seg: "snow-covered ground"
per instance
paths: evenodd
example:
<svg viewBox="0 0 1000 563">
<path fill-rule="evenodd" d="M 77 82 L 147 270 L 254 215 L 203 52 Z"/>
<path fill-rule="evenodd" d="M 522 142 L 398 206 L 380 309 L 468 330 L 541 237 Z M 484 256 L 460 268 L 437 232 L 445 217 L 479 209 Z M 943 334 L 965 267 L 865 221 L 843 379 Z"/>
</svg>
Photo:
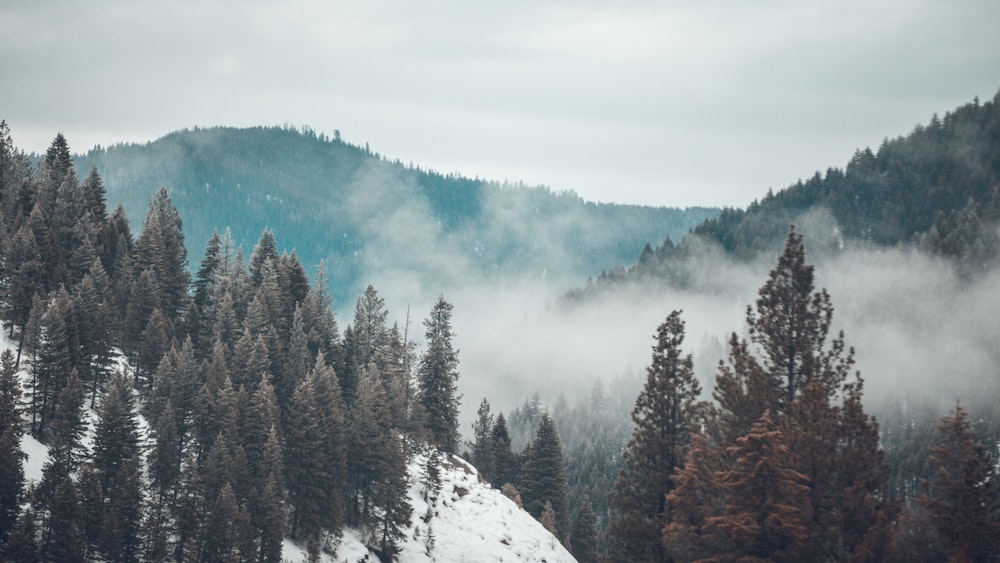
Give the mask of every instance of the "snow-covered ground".
<svg viewBox="0 0 1000 563">
<path fill-rule="evenodd" d="M 409 464 L 409 500 L 413 509 L 409 526 L 397 560 L 404 563 L 443 562 L 575 562 L 574 558 L 557 539 L 529 514 L 487 483 L 481 481 L 475 468 L 460 458 L 446 454 L 437 454 L 439 461 L 441 487 L 436 500 L 424 501 L 426 468 L 429 452 L 414 455 Z M 356 530 L 346 530 L 337 551 L 336 557 L 324 556 L 323 562 L 374 562 L 378 560 L 364 545 Z M 305 549 L 286 541 L 283 557 L 290 561 L 306 561 Z M 428 549 L 428 536 L 433 536 L 432 548 Z"/>
<path fill-rule="evenodd" d="M 446 562 L 538 562 L 555 563 L 576 561 L 562 544 L 528 513 L 481 479 L 474 467 L 458 457 L 429 450 L 413 456 L 408 465 L 409 481 L 409 501 L 413 509 L 398 559 L 401 563 Z M 334 556 L 323 554 L 323 563 L 344 562 L 375 562 L 379 559 L 366 548 L 358 530 L 349 529 L 344 531 Z M 26 480 L 37 482 L 41 479 L 42 467 L 47 455 L 47 447 L 26 433 L 20 446 L 27 457 L 24 467 Z M 437 455 L 441 485 L 436 498 L 430 495 L 425 501 L 427 460 L 430 455 Z M 294 563 L 307 561 L 305 548 L 286 540 L 282 559 Z M 88 409 L 88 431 L 85 440 L 88 447 L 92 444 L 95 413 Z M 9 342 L 0 330 L 0 351 L 6 348 L 16 349 L 16 344 Z M 146 435 L 147 430 L 144 418 L 140 416 L 141 432 Z"/>
</svg>

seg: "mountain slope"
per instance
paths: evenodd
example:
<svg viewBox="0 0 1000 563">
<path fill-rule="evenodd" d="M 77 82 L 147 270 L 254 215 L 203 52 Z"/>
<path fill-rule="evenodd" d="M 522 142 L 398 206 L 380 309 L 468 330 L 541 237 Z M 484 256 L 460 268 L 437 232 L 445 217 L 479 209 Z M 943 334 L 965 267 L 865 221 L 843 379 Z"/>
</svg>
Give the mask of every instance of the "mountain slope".
<svg viewBox="0 0 1000 563">
<path fill-rule="evenodd" d="M 935 115 L 927 125 L 918 125 L 911 134 L 884 141 L 875 153 L 868 148 L 856 151 L 844 170 L 833 168 L 763 198 L 744 209 L 725 208 L 719 216 L 707 219 L 676 245 L 669 239 L 658 247 L 646 246 L 632 267 L 606 268 L 588 288 L 571 292 L 572 297 L 581 297 L 600 287 L 652 281 L 678 286 L 688 285 L 689 272 L 706 263 L 706 244 L 720 247 L 728 256 L 743 260 L 778 251 L 790 224 L 797 224 L 812 248 L 824 251 L 853 246 L 887 246 L 912 245 L 928 253 L 952 259 L 966 275 L 984 271 L 1000 257 L 1000 119 L 1000 91 L 992 100 L 981 104 L 978 100 L 946 113 L 943 119 Z"/>
<path fill-rule="evenodd" d="M 941 239 L 967 227 L 956 224 L 962 211 L 978 205 L 976 212 L 982 221 L 994 221 L 1000 217 L 1000 95 L 999 91 L 992 101 L 981 104 L 977 100 L 945 114 L 943 119 L 933 116 L 928 125 L 918 125 L 909 135 L 884 140 L 876 152 L 868 148 L 856 151 L 845 169 L 829 168 L 824 175 L 818 172 L 806 182 L 800 181 L 777 193 L 768 195 L 744 210 L 727 209 L 717 218 L 710 219 L 695 229 L 696 234 L 719 243 L 728 251 L 742 257 L 748 257 L 761 250 L 772 248 L 781 241 L 789 223 L 810 210 L 821 208 L 829 211 L 845 238 L 883 245 L 906 243 L 935 229 Z M 958 257 L 969 250 L 957 246 L 941 245 L 929 242 L 931 250 Z"/>
<path fill-rule="evenodd" d="M 563 545 L 536 520 L 512 501 L 480 479 L 476 469 L 460 458 L 431 450 L 414 456 L 408 465 L 410 482 L 409 502 L 413 508 L 411 523 L 397 559 L 400 563 L 419 563 L 435 561 L 460 561 L 491 562 L 512 561 L 557 563 L 576 561 Z M 369 554 L 356 530 L 348 530 L 337 552 L 336 560 L 359 561 Z M 440 488 L 438 493 L 427 491 L 427 460 L 432 454 L 439 460 Z M 294 554 L 286 550 L 286 559 Z"/>
<path fill-rule="evenodd" d="M 354 290 L 379 273 L 403 270 L 440 288 L 441 281 L 473 274 L 493 275 L 578 276 L 632 258 L 646 242 L 662 240 L 667 235 L 677 238 L 719 210 L 705 208 L 675 209 L 585 202 L 573 193 L 555 193 L 546 188 L 475 180 L 453 174 L 445 175 L 389 161 L 363 148 L 305 130 L 273 127 L 219 128 L 177 131 L 149 144 L 99 147 L 75 160 L 80 175 L 95 165 L 106 183 L 109 204 L 123 203 L 134 221 L 139 221 L 155 189 L 165 185 L 184 220 L 185 235 L 194 262 L 214 229 L 230 226 L 236 243 L 249 253 L 265 226 L 273 230 L 281 248 L 293 249 L 310 272 L 321 258 L 328 260 L 332 284 Z"/>
</svg>

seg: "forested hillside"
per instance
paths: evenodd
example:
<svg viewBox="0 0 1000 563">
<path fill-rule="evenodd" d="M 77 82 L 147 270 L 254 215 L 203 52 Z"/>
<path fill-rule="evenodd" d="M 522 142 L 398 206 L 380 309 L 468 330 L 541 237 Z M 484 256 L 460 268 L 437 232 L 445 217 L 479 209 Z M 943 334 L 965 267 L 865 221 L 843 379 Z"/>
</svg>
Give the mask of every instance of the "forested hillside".
<svg viewBox="0 0 1000 563">
<path fill-rule="evenodd" d="M 654 224 L 584 232 L 603 208 L 609 221 L 655 222 L 658 210 L 587 205 L 572 195 L 444 177 L 382 160 L 368 150 L 289 129 L 252 129 L 253 135 L 284 136 L 289 159 L 311 147 L 355 162 L 327 161 L 349 191 L 296 192 L 299 176 L 268 163 L 262 147 L 223 151 L 250 137 L 244 129 L 183 132 L 144 147 L 123 146 L 140 164 L 105 169 L 125 184 L 140 185 L 161 166 L 143 150 L 170 142 L 183 162 L 201 162 L 180 187 L 153 189 L 140 224 L 120 206 L 109 214 L 102 165 L 78 167 L 61 133 L 36 160 L 17 150 L 4 123 L 0 125 L 0 319 L 9 348 L 0 354 L 0 555 L 4 561 L 280 561 L 291 545 L 313 560 L 369 556 L 389 560 L 451 559 L 474 528 L 445 510 L 474 511 L 496 525 L 499 510 L 535 518 L 489 537 L 517 557 L 568 558 L 561 542 L 579 561 L 837 561 L 992 560 L 1000 550 L 1000 474 L 996 282 L 998 170 L 995 101 L 970 104 L 869 154 L 863 151 L 847 166 L 701 224 L 696 233 L 643 249 L 637 265 L 606 272 L 568 307 L 552 307 L 536 317 L 523 310 L 505 311 L 495 286 L 480 287 L 484 316 L 464 325 L 466 348 L 456 341 L 452 303 L 436 291 L 419 339 L 392 318 L 375 285 L 358 288 L 351 315 L 337 316 L 325 266 L 306 267 L 282 236 L 289 230 L 344 225 L 328 267 L 352 285 L 358 272 L 421 272 L 424 281 L 447 281 L 465 268 L 533 277 L 557 265 L 569 273 Z M 479 404 L 470 429 L 460 429 L 459 350 L 479 352 L 477 367 L 499 395 L 515 379 L 505 358 L 523 356 L 538 363 L 526 376 L 585 392 L 571 400 L 531 397 L 513 410 L 493 409 L 491 397 L 464 398 L 464 410 Z M 286 221 L 241 245 L 235 232 L 211 225 L 200 258 L 192 260 L 186 217 L 174 194 L 193 209 L 217 196 L 270 222 L 273 209 Z M 631 361 L 615 331 L 648 311 L 660 315 L 641 378 L 630 365 L 620 377 L 588 381 L 570 357 Z M 689 323 L 702 327 L 696 357 L 686 340 Z M 328 224 L 317 209 L 325 204 L 347 219 Z M 46 459 L 26 475 L 23 449 Z M 543 333 L 566 333 L 537 347 L 529 340 Z M 739 321 L 711 333 L 735 308 Z M 205 134 L 204 148 L 184 145 Z M 826 281 L 848 291 L 826 293 Z M 454 456 L 467 454 L 477 472 Z"/>
<path fill-rule="evenodd" d="M 1000 239 L 996 226 L 1000 218 L 1000 93 L 985 104 L 977 100 L 946 113 L 942 119 L 935 114 L 926 125 L 919 125 L 908 135 L 884 140 L 877 149 L 858 149 L 844 169 L 832 167 L 777 192 L 770 192 L 744 209 L 728 208 L 694 228 L 692 237 L 670 237 L 658 246 L 650 245 L 634 257 L 635 266 L 608 268 L 596 279 L 597 284 L 656 279 L 679 285 L 685 284 L 684 264 L 690 260 L 697 262 L 701 241 L 719 245 L 728 255 L 746 261 L 778 250 L 788 225 L 796 222 L 815 248 L 911 245 L 929 253 L 953 259 L 969 274 L 986 270 L 1000 255 Z"/>
<path fill-rule="evenodd" d="M 82 181 L 76 176 L 66 140 L 58 134 L 37 169 L 14 145 L 5 124 L 0 122 L 0 320 L 11 347 L 0 354 L 0 551 L 3 561 L 281 561 L 285 544 L 292 540 L 314 560 L 332 558 L 342 543 L 387 561 L 418 549 L 410 561 L 436 557 L 434 529 L 450 551 L 475 530 L 446 513 L 471 489 L 460 480 L 480 477 L 451 456 L 459 449 L 458 351 L 453 347 L 452 305 L 440 295 L 426 318 L 422 352 L 408 337 L 407 327 L 390 326 L 385 302 L 371 285 L 358 297 L 351 322 L 340 330 L 322 267 L 311 282 L 295 253 L 280 252 L 275 234 L 266 229 L 247 258 L 227 235 L 212 235 L 192 277 L 181 217 L 165 188 L 154 193 L 136 237 L 122 207 L 108 215 L 103 180 L 94 169 Z M 565 479 L 558 436 L 550 420 L 517 465 L 501 465 L 509 497 L 528 512 L 505 519 L 512 527 L 494 540 L 513 550 L 537 548 L 558 561 L 570 558 L 556 538 L 568 538 Z M 493 523 L 516 507 L 476 488 L 477 508 L 462 504 Z M 45 460 L 38 474 L 26 479 L 21 445 L 30 443 Z M 451 490 L 441 490 L 444 473 L 450 476 Z"/>
<path fill-rule="evenodd" d="M 444 174 L 389 160 L 369 149 L 344 142 L 336 132 L 332 139 L 308 129 L 282 127 L 216 128 L 178 131 L 145 145 L 121 145 L 94 149 L 76 159 L 77 173 L 82 177 L 94 166 L 105 181 L 109 203 L 123 203 L 130 216 L 140 212 L 159 187 L 166 187 L 184 222 L 184 234 L 195 244 L 206 242 L 214 230 L 231 229 L 235 244 L 249 250 L 266 227 L 311 270 L 324 258 L 334 287 L 360 291 L 376 272 L 399 268 L 440 288 L 443 280 L 473 273 L 562 277 L 580 276 L 608 265 L 629 261 L 646 242 L 680 236 L 719 210 L 706 208 L 675 209 L 586 202 L 572 193 L 463 177 L 457 173 Z"/>
</svg>

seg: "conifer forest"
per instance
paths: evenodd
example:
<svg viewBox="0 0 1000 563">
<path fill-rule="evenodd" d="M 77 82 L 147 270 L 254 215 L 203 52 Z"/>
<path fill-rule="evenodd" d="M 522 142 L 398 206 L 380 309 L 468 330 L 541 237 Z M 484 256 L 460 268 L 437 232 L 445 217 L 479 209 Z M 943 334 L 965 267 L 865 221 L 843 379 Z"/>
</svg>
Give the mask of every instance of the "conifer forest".
<svg viewBox="0 0 1000 563">
<path fill-rule="evenodd" d="M 500 387 L 466 387 L 465 339 L 478 324 L 455 325 L 460 309 L 444 292 L 428 295 L 422 323 L 410 321 L 410 311 L 392 311 L 377 286 L 362 279 L 366 256 L 356 239 L 337 251 L 350 265 L 326 261 L 329 252 L 298 241 L 288 246 L 266 225 L 247 252 L 233 234 L 253 228 L 228 209 L 205 240 L 193 240 L 174 196 L 201 226 L 214 216 L 181 188 L 192 167 L 146 195 L 144 216 L 128 216 L 116 199 L 140 197 L 126 185 L 155 147 L 124 146 L 75 156 L 60 132 L 43 155 L 20 151 L 6 123 L 0 123 L 0 315 L 5 345 L 0 356 L 0 560 L 8 562 L 177 562 L 413 560 L 407 546 L 418 540 L 428 561 L 463 561 L 434 522 L 470 491 L 463 485 L 441 486 L 446 471 L 464 471 L 551 539 L 552 552 L 581 562 L 800 561 L 996 561 L 1000 556 L 1000 373 L 967 383 L 962 374 L 941 372 L 930 399 L 917 381 L 886 383 L 877 366 L 908 365 L 909 349 L 884 349 L 885 363 L 863 361 L 870 344 L 863 319 L 893 318 L 896 310 L 866 308 L 824 286 L 855 274 L 853 255 L 877 256 L 866 273 L 897 260 L 924 260 L 972 296 L 995 294 L 1000 249 L 1000 94 L 992 100 L 967 104 L 877 148 L 858 150 L 844 170 L 832 168 L 738 209 L 650 210 L 592 206 L 542 189 L 478 184 L 398 166 L 366 149 L 288 129 L 265 132 L 432 182 L 424 186 L 445 236 L 466 242 L 482 279 L 524 266 L 545 273 L 550 255 L 508 235 L 487 251 L 466 227 L 485 217 L 483 191 L 550 209 L 587 209 L 589 223 L 559 231 L 578 268 L 609 260 L 549 302 L 551 315 L 636 300 L 658 311 L 642 365 L 578 382 L 564 392 Z M 748 299 L 737 302 L 739 320 L 714 337 L 702 337 L 704 307 L 679 295 L 726 296 L 736 271 L 753 273 Z M 661 218 L 655 240 L 635 226 L 588 235 L 586 225 Z M 987 351 L 982 365 L 995 366 L 1000 334 L 995 318 L 978 337 Z M 490 333 L 491 363 L 526 352 Z M 614 256 L 628 247 L 635 264 L 614 263 Z M 606 335 L 607 348 L 589 351 L 614 356 L 614 336 Z M 554 372 L 566 351 L 550 350 Z M 296 246 L 309 247 L 309 261 L 301 261 Z"/>
</svg>

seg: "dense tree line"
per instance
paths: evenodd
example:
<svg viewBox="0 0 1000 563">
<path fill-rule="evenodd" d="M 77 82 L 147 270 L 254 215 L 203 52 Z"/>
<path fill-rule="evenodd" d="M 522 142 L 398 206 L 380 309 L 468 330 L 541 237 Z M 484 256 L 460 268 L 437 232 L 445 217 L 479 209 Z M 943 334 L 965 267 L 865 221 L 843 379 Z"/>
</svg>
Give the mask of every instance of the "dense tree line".
<svg viewBox="0 0 1000 563">
<path fill-rule="evenodd" d="M 311 283 L 296 253 L 280 253 L 274 233 L 265 229 L 247 260 L 229 231 L 213 233 L 192 278 L 181 217 L 165 188 L 154 194 L 136 238 L 121 206 L 108 215 L 103 180 L 94 168 L 82 182 L 76 177 L 66 138 L 57 135 L 37 169 L 13 144 L 5 123 L 0 125 L 0 320 L 19 347 L 0 356 L 0 550 L 5 561 L 235 561 L 281 561 L 282 541 L 287 535 L 306 545 L 312 558 L 334 547 L 344 527 L 359 529 L 368 546 L 390 559 L 410 519 L 406 462 L 418 443 L 426 442 L 448 453 L 458 448 L 458 352 L 452 346 L 451 304 L 441 295 L 425 323 L 427 347 L 421 354 L 396 326 L 389 326 L 384 301 L 371 285 L 358 299 L 353 320 L 341 332 L 332 304 L 324 265 Z M 19 442 L 24 430 L 49 447 L 41 481 L 26 489 Z"/>
<path fill-rule="evenodd" d="M 977 99 L 918 126 L 908 135 L 884 140 L 877 149 L 858 149 L 843 169 L 832 167 L 778 191 L 769 190 L 766 196 L 744 208 L 724 208 L 718 216 L 710 217 L 683 236 L 669 236 L 659 246 L 646 245 L 633 265 L 605 269 L 584 288 L 570 293 L 577 298 L 625 283 L 652 281 L 684 288 L 689 281 L 685 265 L 699 261 L 706 242 L 720 246 L 730 257 L 745 260 L 780 250 L 786 226 L 820 210 L 832 219 L 815 232 L 807 233 L 813 245 L 835 249 L 857 245 L 908 246 L 953 260 L 965 275 L 974 275 L 998 263 L 1000 242 L 996 227 L 1000 219 L 1000 92 L 991 100 L 982 103 Z"/>
<path fill-rule="evenodd" d="M 614 561 L 837 561 L 992 560 L 1000 548 L 995 539 L 1000 526 L 1000 475 L 988 448 L 977 440 L 971 420 L 960 404 L 942 420 L 928 462 L 934 473 L 909 495 L 890 496 L 890 467 L 886 462 L 876 421 L 862 408 L 863 380 L 853 368 L 853 352 L 845 343 L 843 334 L 830 335 L 833 307 L 825 290 L 815 290 L 813 268 L 806 263 L 801 235 L 791 229 L 782 253 L 753 306 L 748 307 L 746 337 L 731 334 L 728 358 L 719 364 L 711 401 L 699 401 L 690 356 L 683 356 L 684 323 L 675 310 L 658 329 L 646 383 L 633 408 L 634 432 L 623 453 L 621 471 L 609 496 L 608 557 Z"/>
<path fill-rule="evenodd" d="M 121 201 L 130 213 L 143 208 L 160 186 L 166 186 L 184 220 L 187 239 L 204 242 L 219 225 L 230 225 L 236 245 L 251 248 L 264 224 L 271 228 L 288 248 L 296 248 L 303 263 L 316 264 L 322 259 L 338 266 L 330 272 L 334 287 L 359 287 L 364 272 L 389 261 L 404 262 L 411 273 L 438 280 L 444 273 L 425 260 L 378 237 L 377 220 L 407 229 L 447 241 L 448 251 L 462 256 L 475 271 L 492 274 L 584 273 L 630 259 L 646 240 L 657 239 L 670 232 L 675 238 L 719 211 L 711 208 L 679 209 L 587 202 L 571 192 L 558 192 L 545 187 L 468 178 L 456 173 L 441 173 L 390 160 L 367 148 L 311 131 L 287 126 L 236 129 L 219 127 L 178 131 L 146 144 L 126 144 L 96 148 L 77 158 L 78 171 L 95 167 L 102 174 L 112 201 Z"/>
</svg>

